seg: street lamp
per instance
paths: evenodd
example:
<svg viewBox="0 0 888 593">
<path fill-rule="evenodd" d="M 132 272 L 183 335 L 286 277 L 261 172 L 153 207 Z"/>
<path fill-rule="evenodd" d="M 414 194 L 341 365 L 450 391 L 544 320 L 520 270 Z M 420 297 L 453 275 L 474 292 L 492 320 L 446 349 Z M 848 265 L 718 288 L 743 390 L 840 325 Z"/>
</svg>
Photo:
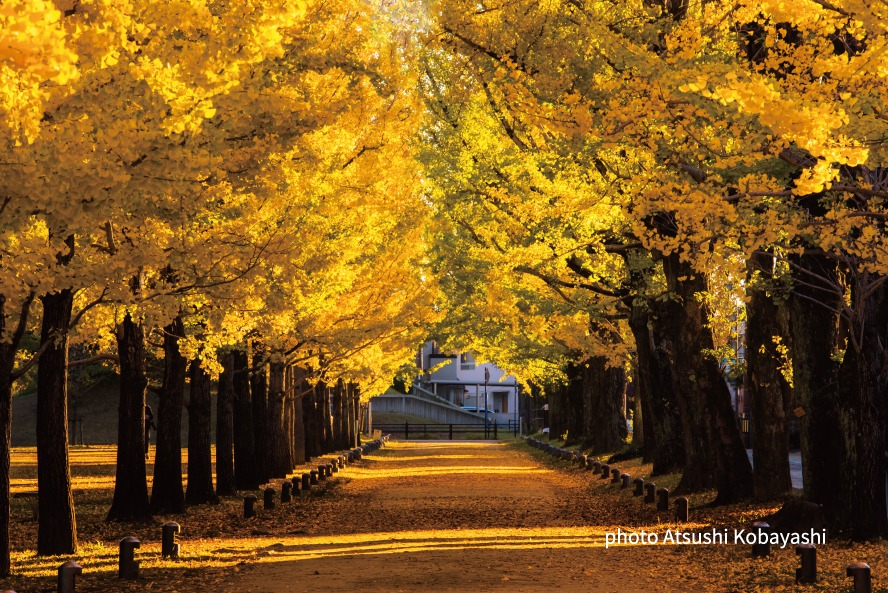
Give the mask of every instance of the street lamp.
<svg viewBox="0 0 888 593">
<path fill-rule="evenodd" d="M 484 371 L 485 388 L 484 393 L 484 403 L 485 425 L 485 431 L 489 436 L 488 406 L 488 391 L 487 389 L 490 376 L 489 369 L 486 365 Z"/>
</svg>

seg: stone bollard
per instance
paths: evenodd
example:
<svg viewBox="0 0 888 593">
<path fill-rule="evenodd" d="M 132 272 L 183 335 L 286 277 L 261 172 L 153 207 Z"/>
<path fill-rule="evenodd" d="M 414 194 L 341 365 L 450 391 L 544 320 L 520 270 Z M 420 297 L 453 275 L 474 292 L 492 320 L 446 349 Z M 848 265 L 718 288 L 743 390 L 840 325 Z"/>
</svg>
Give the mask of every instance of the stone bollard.
<svg viewBox="0 0 888 593">
<path fill-rule="evenodd" d="M 655 499 L 656 485 L 653 483 L 648 483 L 644 485 L 645 494 L 644 503 L 654 503 Z"/>
<path fill-rule="evenodd" d="M 622 473 L 624 474 L 621 474 L 621 489 L 628 489 L 631 481 L 631 475 L 626 473 Z"/>
<path fill-rule="evenodd" d="M 338 467 L 340 470 L 345 468 L 345 457 L 341 455 L 337 458 L 338 463 Z"/>
<path fill-rule="evenodd" d="M 333 459 L 330 464 L 327 465 L 331 468 L 332 473 L 338 473 L 339 471 L 338 459 Z"/>
<path fill-rule="evenodd" d="M 134 537 L 130 536 L 122 539 L 119 544 L 119 562 L 118 579 L 134 580 L 139 578 L 139 562 L 134 559 L 135 549 L 140 548 L 140 541 Z"/>
<path fill-rule="evenodd" d="M 676 509 L 676 515 L 678 520 L 684 522 L 689 522 L 689 500 L 685 497 L 680 497 L 675 499 Z"/>
<path fill-rule="evenodd" d="M 800 584 L 806 584 L 815 583 L 817 580 L 816 555 L 816 547 L 810 544 L 801 544 L 796 547 L 796 554 L 800 556 L 801 563 L 801 567 L 796 569 L 796 582 Z"/>
<path fill-rule="evenodd" d="M 57 582 L 57 593 L 75 593 L 75 577 L 82 574 L 82 567 L 74 561 L 69 561 L 59 566 L 57 573 L 58 577 Z"/>
<path fill-rule="evenodd" d="M 319 485 L 318 472 L 317 470 L 311 470 L 309 473 L 310 477 L 310 481 L 311 485 Z"/>
<path fill-rule="evenodd" d="M 580 467 L 585 468 L 587 465 L 588 457 L 584 454 L 582 454 L 578 456 L 577 460 Z"/>
<path fill-rule="evenodd" d="M 752 557 L 767 557 L 770 553 L 770 543 L 768 542 L 761 543 L 757 541 L 752 546 Z M 756 531 L 757 537 L 762 533 L 767 534 L 770 532 L 770 524 L 763 522 L 755 522 L 752 528 Z"/>
<path fill-rule="evenodd" d="M 287 503 L 291 502 L 292 496 L 292 483 L 286 480 L 282 482 L 281 489 L 281 503 Z"/>
<path fill-rule="evenodd" d="M 600 473 L 601 465 L 602 465 L 599 461 L 595 460 L 597 461 L 592 462 L 591 468 L 594 474 L 598 474 Z"/>
<path fill-rule="evenodd" d="M 355 460 L 361 461 L 363 457 L 362 452 L 360 448 L 356 448 L 353 452 Z"/>
<path fill-rule="evenodd" d="M 636 478 L 633 482 L 635 487 L 633 492 L 633 496 L 642 496 L 645 482 L 642 478 Z"/>
<path fill-rule="evenodd" d="M 179 559 L 180 546 L 177 540 L 177 534 L 181 533 L 181 528 L 179 524 L 175 522 L 168 522 L 163 524 L 162 529 L 162 558 L 169 557 L 175 559 Z"/>
<path fill-rule="evenodd" d="M 669 507 L 668 496 L 669 498 L 669 490 L 666 488 L 661 488 L 656 491 L 657 499 L 657 510 L 662 511 L 668 511 Z"/>
<path fill-rule="evenodd" d="M 271 510 L 275 508 L 275 496 L 276 494 L 275 489 L 269 486 L 264 491 L 264 509 Z"/>
<path fill-rule="evenodd" d="M 319 465 L 317 471 L 319 480 L 326 480 L 326 466 L 324 465 Z"/>
<path fill-rule="evenodd" d="M 310 473 L 304 473 L 301 475 L 302 489 L 303 493 L 308 493 L 311 489 L 311 477 Z"/>
<path fill-rule="evenodd" d="M 620 469 L 614 468 L 615 469 L 611 469 L 611 477 L 612 475 L 611 482 L 612 484 L 616 484 L 620 482 L 620 477 L 622 473 Z"/>
<path fill-rule="evenodd" d="M 330 477 L 332 477 L 333 469 L 333 465 L 329 463 L 324 465 L 325 472 L 325 476 L 329 478 Z"/>
<path fill-rule="evenodd" d="M 244 518 L 250 518 L 256 516 L 256 511 L 254 507 L 257 500 L 257 496 L 252 494 L 244 496 L 244 509 L 243 514 Z"/>
<path fill-rule="evenodd" d="M 853 593 L 872 593 L 871 569 L 867 564 L 860 562 L 852 562 L 847 568 L 846 575 L 853 578 Z"/>
<path fill-rule="evenodd" d="M 606 464 L 602 464 L 600 472 L 600 478 L 603 479 L 608 479 L 610 476 L 610 466 Z"/>
<path fill-rule="evenodd" d="M 298 496 L 302 497 L 302 492 L 300 488 L 301 486 L 301 479 L 299 476 L 295 476 L 291 478 L 292 490 L 292 496 L 294 497 Z"/>
</svg>

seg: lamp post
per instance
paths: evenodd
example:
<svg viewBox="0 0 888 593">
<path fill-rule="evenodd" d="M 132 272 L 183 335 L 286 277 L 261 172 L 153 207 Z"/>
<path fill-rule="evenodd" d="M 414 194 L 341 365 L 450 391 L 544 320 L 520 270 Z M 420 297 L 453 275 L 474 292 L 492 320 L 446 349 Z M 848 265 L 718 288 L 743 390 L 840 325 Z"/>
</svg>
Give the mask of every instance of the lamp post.
<svg viewBox="0 0 888 593">
<path fill-rule="evenodd" d="M 485 433 L 489 438 L 488 404 L 488 389 L 487 391 L 490 374 L 489 369 L 486 365 L 484 371 L 484 388 L 484 403 L 485 425 Z"/>
</svg>

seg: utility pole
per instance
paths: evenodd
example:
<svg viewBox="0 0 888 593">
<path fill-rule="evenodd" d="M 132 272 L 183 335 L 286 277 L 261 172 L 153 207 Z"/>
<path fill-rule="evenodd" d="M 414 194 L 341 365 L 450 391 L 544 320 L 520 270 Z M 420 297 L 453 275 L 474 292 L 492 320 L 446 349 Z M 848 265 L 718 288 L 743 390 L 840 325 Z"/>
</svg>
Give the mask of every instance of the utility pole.
<svg viewBox="0 0 888 593">
<path fill-rule="evenodd" d="M 485 365 L 484 372 L 484 377 L 485 381 L 484 384 L 484 403 L 485 425 L 485 432 L 489 439 L 489 432 L 488 409 L 488 384 L 490 375 L 489 368 Z"/>
</svg>

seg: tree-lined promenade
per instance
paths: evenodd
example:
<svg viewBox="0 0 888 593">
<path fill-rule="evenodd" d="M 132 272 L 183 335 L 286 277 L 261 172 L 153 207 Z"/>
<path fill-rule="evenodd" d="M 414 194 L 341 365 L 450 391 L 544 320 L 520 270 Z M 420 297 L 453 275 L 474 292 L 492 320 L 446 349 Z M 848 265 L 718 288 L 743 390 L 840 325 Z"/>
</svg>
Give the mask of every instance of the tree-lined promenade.
<svg viewBox="0 0 888 593">
<path fill-rule="evenodd" d="M 69 375 L 104 365 L 120 375 L 115 487 L 107 521 L 143 521 L 252 489 L 356 438 L 360 399 L 385 388 L 399 371 L 409 376 L 416 347 L 430 335 L 447 348 L 474 351 L 518 376 L 538 403 L 548 398 L 550 433 L 602 455 L 632 444 L 657 475 L 680 472 L 679 493 L 717 490 L 716 504 L 790 497 L 790 416 L 797 418 L 807 501 L 819 506 L 830 530 L 861 541 L 887 535 L 888 293 L 886 138 L 888 8 L 864 1 L 738 2 L 528 0 L 467 3 L 456 1 L 293 0 L 130 4 L 102 0 L 13 0 L 0 7 L 0 521 L 0 576 L 11 572 L 9 536 L 11 402 L 16 393 L 37 390 L 37 554 L 74 554 L 78 543 L 68 452 Z M 159 393 L 157 456 L 150 493 L 145 460 L 145 396 L 149 389 Z M 754 466 L 749 462 L 726 380 L 744 383 L 750 400 Z M 217 398 L 214 482 L 210 404 Z M 633 407 L 631 436 L 627 432 L 626 407 Z M 183 476 L 182 446 L 191 460 Z"/>
</svg>

